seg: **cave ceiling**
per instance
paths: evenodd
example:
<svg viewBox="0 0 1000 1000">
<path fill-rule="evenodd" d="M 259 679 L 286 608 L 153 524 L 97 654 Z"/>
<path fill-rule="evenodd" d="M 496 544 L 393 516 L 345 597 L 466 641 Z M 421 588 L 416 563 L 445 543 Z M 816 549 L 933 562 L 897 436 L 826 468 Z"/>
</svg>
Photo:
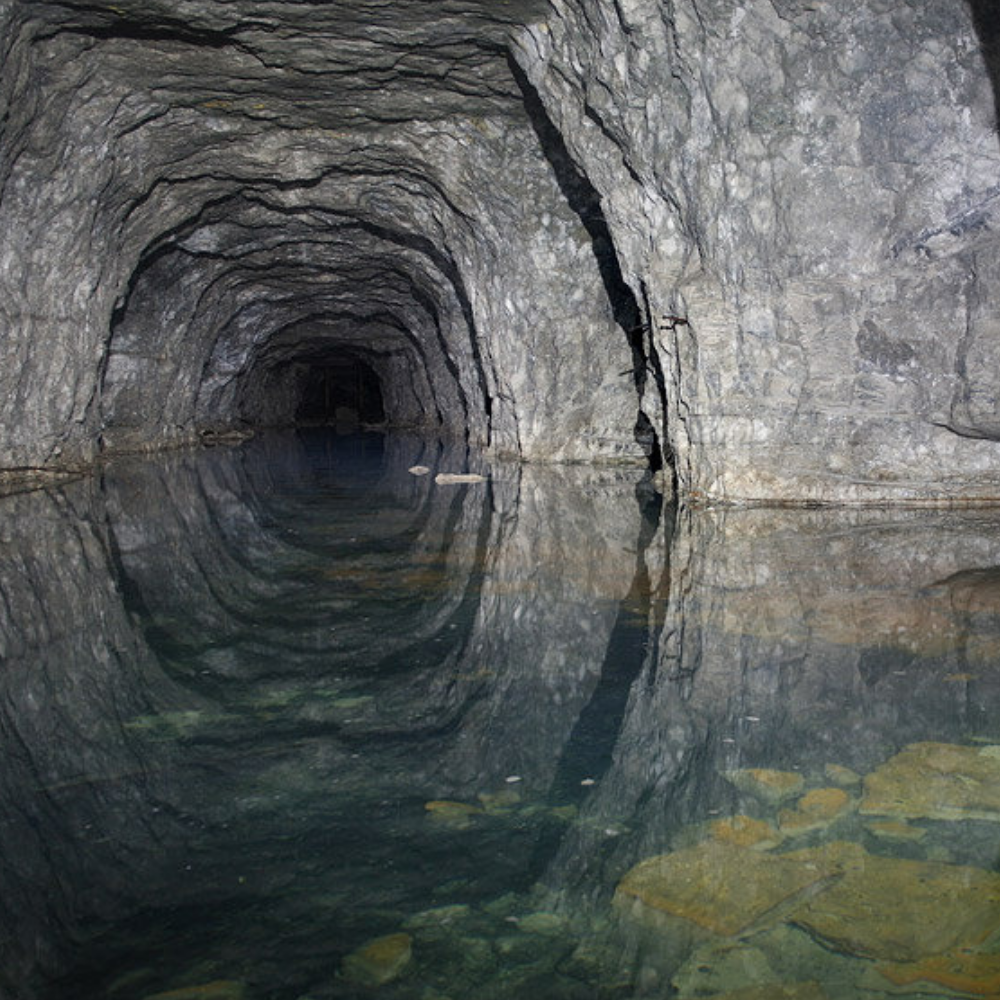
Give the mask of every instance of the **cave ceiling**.
<svg viewBox="0 0 1000 1000">
<path fill-rule="evenodd" d="M 419 0 L 255 3 L 251 0 L 151 3 L 144 0 L 124 0 L 111 4 L 65 2 L 31 4 L 30 20 L 45 24 L 39 38 L 72 35 L 80 47 L 103 45 L 103 72 L 125 74 L 136 87 L 146 86 L 151 97 L 172 107 L 213 108 L 285 128 L 343 129 L 464 115 L 508 114 L 520 107 L 521 95 L 511 77 L 506 58 L 506 35 L 510 28 L 543 14 L 545 0 L 464 0 L 460 3 Z"/>
</svg>

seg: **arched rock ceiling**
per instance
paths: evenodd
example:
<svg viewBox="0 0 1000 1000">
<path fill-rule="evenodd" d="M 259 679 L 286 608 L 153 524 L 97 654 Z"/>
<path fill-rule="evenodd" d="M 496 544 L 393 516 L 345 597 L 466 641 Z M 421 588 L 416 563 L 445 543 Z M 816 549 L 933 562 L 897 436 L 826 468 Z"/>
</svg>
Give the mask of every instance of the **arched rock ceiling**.
<svg viewBox="0 0 1000 1000">
<path fill-rule="evenodd" d="M 628 335 L 616 324 L 588 234 L 563 194 L 529 120 L 508 56 L 510 28 L 540 14 L 539 2 L 148 3 L 128 0 L 111 5 L 72 2 L 16 4 L 8 8 L 7 149 L 2 178 L 10 215 L 45 222 L 22 229 L 6 244 L 7 260 L 31 271 L 8 307 L 7 322 L 34 327 L 59 362 L 40 369 L 25 348 L 14 358 L 9 427 L 32 425 L 32 433 L 10 434 L 2 465 L 85 461 L 94 450 L 154 447 L 193 440 L 203 431 L 290 421 L 307 366 L 344 350 L 365 356 L 382 378 L 390 422 L 445 431 L 496 451 L 525 457 L 645 459 L 634 433 L 638 407 Z M 574 357 L 542 350 L 559 327 L 578 343 Z"/>
</svg>

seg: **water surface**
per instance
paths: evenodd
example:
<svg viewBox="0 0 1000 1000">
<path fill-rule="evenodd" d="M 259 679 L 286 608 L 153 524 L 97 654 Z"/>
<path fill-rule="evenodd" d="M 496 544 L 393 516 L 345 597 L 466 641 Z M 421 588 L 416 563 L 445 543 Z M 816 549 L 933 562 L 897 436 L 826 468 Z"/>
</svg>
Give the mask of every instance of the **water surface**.
<svg viewBox="0 0 1000 1000">
<path fill-rule="evenodd" d="M 0 500 L 0 991 L 17 1000 L 147 1000 L 267 1000 L 659 997 L 752 996 L 973 996 L 1000 970 L 1000 874 L 1000 514 L 984 511 L 661 511 L 631 471 L 481 465 L 458 448 L 374 435 L 345 438 L 317 434 L 263 438 L 245 446 L 118 463 L 97 479 Z M 973 913 L 975 929 L 938 929 L 920 885 Z M 859 910 L 852 936 L 829 916 L 833 889 Z M 904 776 L 895 806 L 877 801 L 878 782 L 894 768 Z M 437 486 L 434 471 L 485 472 L 484 484 Z M 861 920 L 861 908 L 899 931 L 891 941 Z M 672 895 L 708 871 L 725 881 Z M 874 897 L 848 893 L 858 869 Z M 947 878 L 976 887 L 974 905 Z M 921 795 L 930 767 L 941 790 Z M 721 927 L 718 908 L 742 918 Z M 955 789 L 977 787 L 956 807 Z"/>
</svg>

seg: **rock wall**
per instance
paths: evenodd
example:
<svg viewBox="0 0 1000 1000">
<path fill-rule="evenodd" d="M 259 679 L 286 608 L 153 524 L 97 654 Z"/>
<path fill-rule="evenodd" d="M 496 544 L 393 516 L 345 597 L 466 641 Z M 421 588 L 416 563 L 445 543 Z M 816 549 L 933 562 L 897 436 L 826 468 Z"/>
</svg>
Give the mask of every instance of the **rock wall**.
<svg viewBox="0 0 1000 1000">
<path fill-rule="evenodd" d="M 265 17 L 266 4 L 185 4 L 181 13 L 136 1 L 99 11 L 86 4 L 15 4 L 5 29 L 2 279 L 4 290 L 0 465 L 8 468 L 83 464 L 101 450 L 148 448 L 196 440 L 200 432 L 289 421 L 305 366 L 334 351 L 359 355 L 384 376 L 389 421 L 451 432 L 497 452 L 537 458 L 643 460 L 634 436 L 637 408 L 629 373 L 633 356 L 605 292 L 586 230 L 567 204 L 533 133 L 506 59 L 504 40 L 517 7 L 495 16 L 475 8 L 440 18 L 406 2 L 388 20 L 380 5 L 364 3 Z"/>
<path fill-rule="evenodd" d="M 794 0 L 520 0 L 499 6 L 471 0 L 431 13 L 413 0 L 282 6 L 251 0 L 219 4 L 8 0 L 0 6 L 0 332 L 0 469 L 28 471 L 85 467 L 102 452 L 190 443 L 204 434 L 291 422 L 311 368 L 336 356 L 363 360 L 381 377 L 389 423 L 446 432 L 492 452 L 530 459 L 670 463 L 683 494 L 727 501 L 965 501 L 999 498 L 1000 405 L 994 383 L 1000 267 L 995 230 L 1000 178 L 995 96 L 997 16 L 984 4 L 950 0 L 837 0 L 817 6 Z"/>
<path fill-rule="evenodd" d="M 573 152 L 599 190 L 628 282 L 649 302 L 666 388 L 666 425 L 683 489 L 712 498 L 838 501 L 998 497 L 997 399 L 989 354 L 999 335 L 996 217 L 1000 202 L 1000 154 L 991 81 L 968 8 L 957 0 L 800 3 L 793 0 L 630 2 L 609 5 L 553 0 L 551 16 L 522 33 L 517 55 Z M 997 18 L 980 12 L 980 31 Z"/>
</svg>

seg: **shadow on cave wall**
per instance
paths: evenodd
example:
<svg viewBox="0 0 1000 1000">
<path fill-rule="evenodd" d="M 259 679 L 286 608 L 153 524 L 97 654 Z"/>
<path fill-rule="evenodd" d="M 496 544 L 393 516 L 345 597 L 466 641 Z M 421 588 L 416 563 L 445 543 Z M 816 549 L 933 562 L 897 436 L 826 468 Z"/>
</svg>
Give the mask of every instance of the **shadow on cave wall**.
<svg viewBox="0 0 1000 1000">
<path fill-rule="evenodd" d="M 997 130 L 1000 131 L 1000 3 L 996 0 L 965 0 L 972 14 L 975 27 L 992 84 L 997 121 Z"/>
</svg>

